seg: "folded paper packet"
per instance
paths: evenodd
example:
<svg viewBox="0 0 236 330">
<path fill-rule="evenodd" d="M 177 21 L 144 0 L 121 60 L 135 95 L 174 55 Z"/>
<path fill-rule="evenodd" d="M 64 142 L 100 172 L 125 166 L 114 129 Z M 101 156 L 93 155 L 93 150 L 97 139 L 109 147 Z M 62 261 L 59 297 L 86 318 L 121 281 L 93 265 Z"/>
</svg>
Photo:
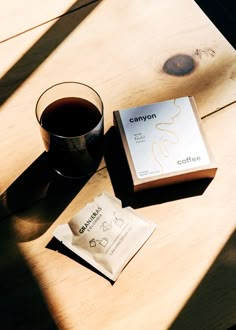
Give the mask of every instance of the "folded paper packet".
<svg viewBox="0 0 236 330">
<path fill-rule="evenodd" d="M 126 265 L 142 246 L 150 236 L 156 228 L 156 224 L 139 216 L 131 207 L 122 208 L 120 200 L 111 196 L 107 193 L 103 193 L 87 204 L 66 224 L 59 225 L 52 234 L 67 247 L 86 261 L 111 280 L 115 281 L 118 277 Z"/>
</svg>

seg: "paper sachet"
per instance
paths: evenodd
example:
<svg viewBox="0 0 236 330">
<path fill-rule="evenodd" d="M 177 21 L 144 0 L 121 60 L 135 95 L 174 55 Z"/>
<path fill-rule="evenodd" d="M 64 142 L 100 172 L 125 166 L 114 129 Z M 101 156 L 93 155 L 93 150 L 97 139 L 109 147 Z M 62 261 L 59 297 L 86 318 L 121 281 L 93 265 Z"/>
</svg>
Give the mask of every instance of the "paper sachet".
<svg viewBox="0 0 236 330">
<path fill-rule="evenodd" d="M 68 224 L 59 225 L 55 230 L 53 234 L 55 237 L 71 250 L 85 260 L 111 280 L 115 281 L 118 277 L 123 269 L 129 261 L 137 252 L 146 241 L 156 228 L 155 224 L 137 215 L 131 207 L 122 208 L 120 200 L 105 193 L 103 193 L 94 199 L 94 201 L 89 203 L 82 209 L 70 220 Z"/>
</svg>

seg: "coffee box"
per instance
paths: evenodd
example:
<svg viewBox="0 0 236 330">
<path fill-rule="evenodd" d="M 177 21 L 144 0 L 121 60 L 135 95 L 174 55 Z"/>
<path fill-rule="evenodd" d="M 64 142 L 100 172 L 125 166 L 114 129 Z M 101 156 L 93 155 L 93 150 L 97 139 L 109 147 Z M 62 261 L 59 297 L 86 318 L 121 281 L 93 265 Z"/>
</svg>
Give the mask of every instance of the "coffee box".
<svg viewBox="0 0 236 330">
<path fill-rule="evenodd" d="M 114 124 L 119 132 L 133 181 L 134 191 L 136 191 L 164 185 L 203 178 L 213 178 L 217 169 L 206 141 L 200 119 L 197 114 L 196 105 L 193 97 L 182 97 L 174 99 L 142 106 L 115 111 L 113 112 L 114 120 Z"/>
</svg>

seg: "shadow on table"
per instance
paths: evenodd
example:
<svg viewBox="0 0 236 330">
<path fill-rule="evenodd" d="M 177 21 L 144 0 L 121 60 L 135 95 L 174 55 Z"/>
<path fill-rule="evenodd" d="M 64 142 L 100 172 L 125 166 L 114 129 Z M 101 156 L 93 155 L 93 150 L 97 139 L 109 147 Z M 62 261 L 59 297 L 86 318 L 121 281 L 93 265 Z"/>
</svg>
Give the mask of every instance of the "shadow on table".
<svg viewBox="0 0 236 330">
<path fill-rule="evenodd" d="M 1 328 L 5 330 L 19 329 L 30 330 L 44 329 L 52 330 L 57 328 L 50 313 L 38 283 L 19 248 L 18 242 L 27 242 L 37 238 L 45 232 L 69 204 L 74 197 L 86 183 L 89 178 L 81 180 L 74 180 L 63 178 L 50 169 L 45 152 L 12 183 L 12 184 L 0 197 L 0 294 L 1 297 L 0 304 Z"/>
<path fill-rule="evenodd" d="M 224 330 L 233 328 L 233 325 L 236 325 L 236 230 L 230 238 L 201 282 L 173 323 L 169 329 L 174 330 L 190 329 L 194 330 L 205 329 Z"/>
<path fill-rule="evenodd" d="M 155 188 L 138 192 L 133 192 L 132 181 L 125 155 L 121 142 L 114 126 L 112 126 L 105 135 L 105 159 L 107 167 L 111 180 L 115 194 L 122 202 L 123 207 L 130 206 L 134 208 L 138 208 L 180 199 L 199 195 L 203 194 L 212 179 L 203 179 L 181 183 L 162 187 Z"/>
<path fill-rule="evenodd" d="M 45 154 L 42 154 L 0 197 L 0 292 L 1 299 L 0 304 L 1 328 L 5 330 L 18 329 L 34 330 L 41 329 L 52 330 L 57 328 L 49 311 L 47 305 L 37 281 L 20 250 L 18 243 L 28 241 L 36 238 L 42 235 L 63 210 L 82 186 L 82 183 L 67 182 L 52 172 L 48 166 Z"/>
<path fill-rule="evenodd" d="M 50 312 L 42 292 L 33 274 L 26 261 L 22 255 L 17 244 L 12 237 L 12 230 L 10 225 L 5 224 L 4 229 L 4 236 L 2 233 L 2 221 L 0 224 L 1 231 L 0 236 L 0 248 L 1 252 L 0 259 L 0 297 L 1 295 L 0 305 L 1 329 L 8 330 L 33 330 L 54 330 L 58 329 Z"/>
<path fill-rule="evenodd" d="M 22 173 L 0 197 L 0 220 L 3 225 L 4 221 L 11 222 L 11 225 L 15 232 L 14 234 L 15 238 L 18 242 L 26 242 L 37 238 L 43 234 L 59 216 L 88 181 L 91 176 L 81 179 L 74 180 L 65 178 L 55 173 L 50 167 L 48 163 L 46 152 L 44 152 Z"/>
<path fill-rule="evenodd" d="M 81 2 L 81 0 L 77 0 L 67 11 L 67 12 L 58 19 L 45 33 L 33 46 L 9 69 L 0 80 L 0 105 L 2 105 L 31 75 L 52 53 L 80 24 L 95 8 L 101 2 L 97 0 L 85 0 Z M 72 12 L 79 11 L 79 15 L 73 16 Z"/>
<path fill-rule="evenodd" d="M 0 197 L 0 252 L 0 307 L 1 329 L 8 330 L 43 330 L 53 330 L 58 328 L 49 308 L 43 292 L 28 263 L 22 254 L 18 242 L 25 242 L 35 239 L 44 233 L 60 214 L 84 185 L 85 181 L 75 182 L 61 178 L 50 171 L 44 153 L 14 182 Z M 101 1 L 83 1 L 77 0 L 65 14 L 63 19 L 59 18 L 49 29 L 4 75 L 0 81 L 0 106 L 4 103 L 51 54 L 90 13 Z M 67 14 L 79 9 L 79 15 Z"/>
</svg>

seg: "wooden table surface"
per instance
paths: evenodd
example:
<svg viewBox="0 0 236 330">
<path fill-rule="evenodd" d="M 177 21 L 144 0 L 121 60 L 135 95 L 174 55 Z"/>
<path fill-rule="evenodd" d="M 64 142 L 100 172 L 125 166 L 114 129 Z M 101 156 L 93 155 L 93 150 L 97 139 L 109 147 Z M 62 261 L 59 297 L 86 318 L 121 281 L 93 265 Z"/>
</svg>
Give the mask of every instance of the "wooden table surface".
<svg viewBox="0 0 236 330">
<path fill-rule="evenodd" d="M 116 0 L 88 1 L 8 0 L 0 4 L 0 142 L 0 221 L 0 305 L 1 329 L 123 330 L 190 329 L 226 329 L 236 324 L 236 188 L 236 129 L 236 55 L 232 47 L 192 0 Z M 218 167 L 216 177 L 210 182 L 195 182 L 134 195 L 129 190 L 122 158 L 113 128 L 112 114 L 114 110 L 166 100 L 187 95 L 194 95 L 205 133 Z M 34 111 L 37 99 L 44 90 L 55 83 L 68 80 L 83 82 L 95 88 L 102 97 L 105 108 L 106 156 L 99 169 L 87 182 L 68 181 L 54 175 L 49 171 Z M 63 248 L 52 237 L 53 230 L 61 223 L 65 223 L 88 202 L 105 190 L 121 199 L 124 205 L 131 205 L 139 213 L 157 224 L 156 231 L 127 266 L 113 285 Z M 182 55 L 177 74 L 170 68 L 166 70 L 165 62 L 177 55 Z"/>
</svg>

